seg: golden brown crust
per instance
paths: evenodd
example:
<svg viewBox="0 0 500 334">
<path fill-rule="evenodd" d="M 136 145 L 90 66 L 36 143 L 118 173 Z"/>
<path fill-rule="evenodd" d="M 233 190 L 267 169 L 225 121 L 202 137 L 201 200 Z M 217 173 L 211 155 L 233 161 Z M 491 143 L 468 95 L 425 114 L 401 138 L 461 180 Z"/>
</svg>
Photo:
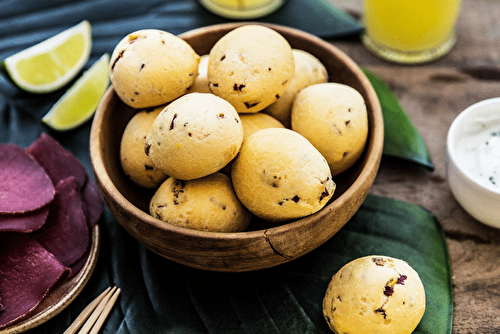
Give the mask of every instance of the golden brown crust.
<svg viewBox="0 0 500 334">
<path fill-rule="evenodd" d="M 360 157 L 364 149 L 368 134 L 368 119 L 365 101 L 359 92 L 353 88 L 343 84 L 335 83 L 323 83 L 309 86 L 298 93 L 294 101 L 292 109 L 292 129 L 305 137 L 319 150 L 329 163 L 332 175 L 337 175 L 351 167 Z"/>
<path fill-rule="evenodd" d="M 154 217 L 168 223 L 187 228 L 205 231 L 222 232 L 237 232 L 246 230 L 252 216 L 235 195 L 230 178 L 221 173 L 215 173 L 208 176 L 194 180 L 185 181 L 172 178 L 167 179 L 157 190 L 150 203 L 150 214 Z"/>
<path fill-rule="evenodd" d="M 294 56 L 295 68 L 294 75 L 290 83 L 286 89 L 276 102 L 275 102 L 262 111 L 272 116 L 281 122 L 286 128 L 291 128 L 291 114 L 292 104 L 295 97 L 300 90 L 314 84 L 328 82 L 328 74 L 326 69 L 322 63 L 314 56 L 304 50 L 293 49 L 292 51 Z"/>
<path fill-rule="evenodd" d="M 152 126 L 146 138 L 146 147 L 148 156 L 152 159 L 156 166 L 169 175 L 182 180 L 189 180 L 209 175 L 219 170 L 229 163 L 237 155 L 243 140 L 243 130 L 239 116 L 233 107 L 226 101 L 210 93 L 191 93 L 183 96 L 169 104 L 158 116 Z"/>
<path fill-rule="evenodd" d="M 282 94 L 293 77 L 294 69 L 294 63 L 292 49 L 283 36 L 269 28 L 257 25 L 245 25 L 230 32 L 221 38 L 210 51 L 208 66 L 209 89 L 215 94 L 227 100 L 234 106 L 238 113 L 254 113 L 260 111 L 275 101 Z"/>
<path fill-rule="evenodd" d="M 208 54 L 205 54 L 200 57 L 199 65 L 198 70 L 198 74 L 192 85 L 189 89 L 188 93 L 196 92 L 201 93 L 211 93 L 208 84 L 207 69 L 208 71 Z"/>
<path fill-rule="evenodd" d="M 270 128 L 284 128 L 284 125 L 277 120 L 273 117 L 267 114 L 261 113 L 252 113 L 250 114 L 240 114 L 240 118 L 243 126 L 244 135 L 244 139 L 256 132 L 263 129 Z"/>
<path fill-rule="evenodd" d="M 110 62 L 110 77 L 114 90 L 124 103 L 135 108 L 147 108 L 161 105 L 169 102 L 186 93 L 193 83 L 197 75 L 199 61 L 199 57 L 188 43 L 176 36 L 164 31 L 153 29 L 143 29 L 130 34 L 123 38 L 117 45 L 112 54 Z"/>
<path fill-rule="evenodd" d="M 154 121 L 163 108 L 163 106 L 147 110 L 141 110 L 134 115 L 128 123 L 123 133 L 120 145 L 120 161 L 125 174 L 129 179 L 140 187 L 149 188 L 157 188 L 168 176 L 156 167 L 152 160 L 146 154 L 144 148 L 147 134 Z"/>
<path fill-rule="evenodd" d="M 417 326 L 425 311 L 425 293 L 423 285 L 417 272 L 406 262 L 402 260 L 385 256 L 373 255 L 356 259 L 348 263 L 333 276 L 328 286 L 323 302 L 323 314 L 330 328 L 336 333 L 346 333 L 369 334 L 377 333 L 392 334 L 410 334 Z"/>
<path fill-rule="evenodd" d="M 255 215 L 267 220 L 277 222 L 302 217 L 318 211 L 326 204 L 333 194 L 335 187 L 327 162 L 315 148 L 301 135 L 288 129 L 282 128 L 269 128 L 258 131 L 251 135 L 244 141 L 239 154 L 232 164 L 231 176 L 236 193 L 244 205 Z"/>
</svg>

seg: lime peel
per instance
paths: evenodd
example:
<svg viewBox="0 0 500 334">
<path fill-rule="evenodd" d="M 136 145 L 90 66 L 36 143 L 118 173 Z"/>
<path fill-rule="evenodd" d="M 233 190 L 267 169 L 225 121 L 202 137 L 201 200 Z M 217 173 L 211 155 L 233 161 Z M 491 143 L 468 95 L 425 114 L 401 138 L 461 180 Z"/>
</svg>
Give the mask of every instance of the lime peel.
<svg viewBox="0 0 500 334">
<path fill-rule="evenodd" d="M 76 81 L 54 105 L 42 119 L 42 122 L 49 127 L 58 131 L 65 131 L 73 129 L 81 125 L 91 118 L 94 114 L 96 109 L 108 87 L 110 82 L 108 69 L 109 65 L 109 54 L 105 53 Z"/>
<path fill-rule="evenodd" d="M 1 63 L 1 73 L 11 82 L 18 87 L 26 91 L 33 93 L 47 93 L 55 91 L 68 83 L 80 72 L 87 62 L 92 48 L 92 29 L 90 23 L 85 20 L 66 30 L 41 42 L 4 59 Z"/>
</svg>

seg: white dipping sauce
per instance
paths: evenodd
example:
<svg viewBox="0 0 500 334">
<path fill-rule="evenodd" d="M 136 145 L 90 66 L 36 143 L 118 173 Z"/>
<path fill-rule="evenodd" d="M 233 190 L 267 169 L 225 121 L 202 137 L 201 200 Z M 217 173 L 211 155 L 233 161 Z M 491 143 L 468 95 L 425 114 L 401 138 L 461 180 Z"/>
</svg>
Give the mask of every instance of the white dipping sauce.
<svg viewBox="0 0 500 334">
<path fill-rule="evenodd" d="M 457 161 L 474 179 L 478 183 L 496 192 L 500 192 L 500 109 L 496 115 L 491 115 L 487 117 L 476 117 L 471 119 L 469 125 L 463 131 L 462 137 L 457 143 Z"/>
</svg>

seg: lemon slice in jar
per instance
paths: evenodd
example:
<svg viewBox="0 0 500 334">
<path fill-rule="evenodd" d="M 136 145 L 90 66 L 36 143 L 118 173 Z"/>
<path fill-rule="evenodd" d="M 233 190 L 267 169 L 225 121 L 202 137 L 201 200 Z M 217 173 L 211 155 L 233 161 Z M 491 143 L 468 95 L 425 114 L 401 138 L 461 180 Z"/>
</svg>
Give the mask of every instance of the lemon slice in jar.
<svg viewBox="0 0 500 334">
<path fill-rule="evenodd" d="M 109 63 L 109 54 L 106 53 L 97 60 L 65 93 L 54 105 L 42 119 L 42 122 L 51 128 L 58 131 L 64 131 L 73 129 L 84 123 L 92 117 L 102 97 L 106 91 L 110 82 L 108 69 Z"/>
<path fill-rule="evenodd" d="M 91 26 L 89 22 L 85 20 L 80 23 L 56 35 L 26 49 L 4 59 L 0 65 L 0 70 L 13 84 L 26 91 L 33 93 L 47 93 L 52 92 L 60 88 L 66 84 L 76 76 L 87 62 L 89 57 L 92 45 Z"/>
</svg>

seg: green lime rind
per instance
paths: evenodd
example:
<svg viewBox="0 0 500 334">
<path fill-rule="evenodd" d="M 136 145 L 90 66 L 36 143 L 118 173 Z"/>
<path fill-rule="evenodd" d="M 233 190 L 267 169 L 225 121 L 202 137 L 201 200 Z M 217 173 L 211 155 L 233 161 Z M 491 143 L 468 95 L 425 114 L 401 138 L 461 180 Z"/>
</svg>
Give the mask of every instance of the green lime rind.
<svg viewBox="0 0 500 334">
<path fill-rule="evenodd" d="M 89 58 L 92 46 L 92 27 L 88 20 L 83 20 L 82 22 L 38 43 L 16 53 L 6 58 L 1 61 L 0 70 L 1 74 L 12 84 L 21 90 L 36 94 L 42 94 L 54 92 L 66 85 L 78 75 L 86 64 Z M 50 54 L 51 52 L 77 33 L 81 33 L 83 37 L 83 48 L 79 58 L 73 66 L 65 68 L 61 66 L 53 71 L 61 73 L 64 68 L 63 74 L 51 81 L 37 84 L 31 83 L 16 71 L 16 67 L 19 61 L 26 60 L 41 54 Z M 31 67 L 29 73 L 35 77 L 37 70 Z"/>
<path fill-rule="evenodd" d="M 109 86 L 110 80 L 108 71 L 109 61 L 109 54 L 105 53 L 86 71 L 76 80 L 52 107 L 42 119 L 42 123 L 54 130 L 59 131 L 67 131 L 78 127 L 89 120 L 93 116 L 102 97 Z"/>
<path fill-rule="evenodd" d="M 9 72 L 8 73 L 7 67 L 5 63 L 5 60 L 2 60 L 0 63 L 0 74 L 9 82 L 13 85 L 17 86 L 15 82 L 12 79 Z"/>
</svg>

